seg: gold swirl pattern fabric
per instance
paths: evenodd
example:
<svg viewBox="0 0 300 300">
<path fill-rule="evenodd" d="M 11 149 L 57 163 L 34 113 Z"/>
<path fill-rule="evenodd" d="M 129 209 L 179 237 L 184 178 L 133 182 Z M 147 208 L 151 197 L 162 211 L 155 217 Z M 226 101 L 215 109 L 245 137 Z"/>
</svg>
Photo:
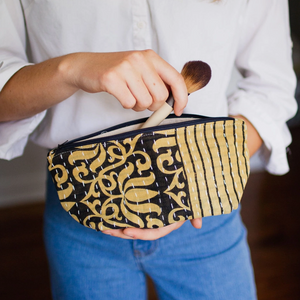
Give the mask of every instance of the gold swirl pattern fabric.
<svg viewBox="0 0 300 300">
<path fill-rule="evenodd" d="M 244 121 L 235 119 L 224 120 L 181 126 L 179 124 L 170 129 L 161 129 L 157 127 L 117 140 L 112 137 L 106 141 L 92 142 L 86 141 L 86 144 L 57 148 L 49 152 L 48 157 L 49 168 L 55 184 L 62 207 L 77 221 L 86 226 L 98 231 L 110 228 L 114 229 L 127 227 L 150 228 L 163 227 L 178 221 L 201 217 L 226 214 L 237 208 L 242 196 L 249 174 L 249 156 L 246 143 L 246 131 Z"/>
</svg>

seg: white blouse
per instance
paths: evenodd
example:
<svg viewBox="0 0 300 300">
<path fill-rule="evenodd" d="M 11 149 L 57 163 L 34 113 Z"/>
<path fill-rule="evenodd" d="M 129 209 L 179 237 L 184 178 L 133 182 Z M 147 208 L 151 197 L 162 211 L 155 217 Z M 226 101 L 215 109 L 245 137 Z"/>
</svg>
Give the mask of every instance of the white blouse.
<svg viewBox="0 0 300 300">
<path fill-rule="evenodd" d="M 289 170 L 286 155 L 286 147 L 291 143 L 291 137 L 285 122 L 295 114 L 297 108 L 294 93 L 296 79 L 292 68 L 290 35 L 287 0 L 223 0 L 214 3 L 210 0 L 66 0 L 0 0 L 0 90 L 11 76 L 21 68 L 29 64 L 38 63 L 51 58 L 74 52 L 110 52 L 132 50 L 152 49 L 180 72 L 185 62 L 192 60 L 201 60 L 209 64 L 212 70 L 212 79 L 206 87 L 190 95 L 185 112 L 210 116 L 243 115 L 256 127 L 264 142 L 261 152 L 267 171 L 276 174 L 283 174 Z M 124 122 L 151 115 L 151 111 L 137 112 L 124 109 L 114 97 L 106 93 L 91 94 L 79 91 L 63 102 L 30 118 L 12 122 L 0 123 L 0 158 L 10 159 L 22 154 L 28 138 L 45 148 L 54 148 L 59 143 Z M 243 76 L 233 94 L 227 97 L 226 93 L 234 64 Z"/>
</svg>

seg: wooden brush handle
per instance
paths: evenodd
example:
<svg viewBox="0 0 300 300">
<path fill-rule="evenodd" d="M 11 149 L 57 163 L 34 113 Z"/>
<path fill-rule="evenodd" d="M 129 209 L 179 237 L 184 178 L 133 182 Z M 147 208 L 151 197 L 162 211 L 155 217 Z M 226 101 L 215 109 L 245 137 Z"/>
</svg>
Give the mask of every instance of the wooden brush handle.
<svg viewBox="0 0 300 300">
<path fill-rule="evenodd" d="M 142 126 L 141 128 L 145 128 L 159 125 L 173 110 L 174 99 L 172 95 L 173 94 L 170 94 L 166 102 L 156 111 L 152 114 Z"/>
</svg>

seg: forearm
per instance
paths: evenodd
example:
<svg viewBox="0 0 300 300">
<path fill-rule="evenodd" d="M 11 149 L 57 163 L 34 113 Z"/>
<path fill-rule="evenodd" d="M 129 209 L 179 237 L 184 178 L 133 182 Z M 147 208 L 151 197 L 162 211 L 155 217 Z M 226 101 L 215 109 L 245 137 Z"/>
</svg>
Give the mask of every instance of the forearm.
<svg viewBox="0 0 300 300">
<path fill-rule="evenodd" d="M 12 76 L 0 93 L 0 122 L 20 119 L 32 116 L 68 98 L 79 89 L 90 93 L 107 92 L 114 96 L 121 104 L 125 108 L 139 111 L 147 109 L 155 111 L 164 103 L 169 94 L 167 86 L 169 86 L 175 99 L 174 112 L 179 116 L 187 102 L 187 91 L 182 75 L 150 49 L 142 51 L 135 51 L 104 53 L 75 53 L 51 59 L 35 65 L 25 67 Z"/>
<path fill-rule="evenodd" d="M 239 115 L 235 116 L 232 116 L 232 117 L 244 120 L 247 126 L 247 144 L 249 152 L 250 157 L 260 148 L 263 142 L 259 134 L 255 128 L 249 120 L 243 116 Z"/>
<path fill-rule="evenodd" d="M 3 88 L 0 94 L 0 103 L 1 107 L 0 114 L 0 121 L 11 121 L 30 117 L 66 99 L 78 90 L 78 88 L 68 82 L 66 76 L 66 65 L 65 61 L 71 58 L 68 56 L 63 56 L 61 57 L 53 58 L 38 64 L 24 67 L 13 75 Z"/>
</svg>

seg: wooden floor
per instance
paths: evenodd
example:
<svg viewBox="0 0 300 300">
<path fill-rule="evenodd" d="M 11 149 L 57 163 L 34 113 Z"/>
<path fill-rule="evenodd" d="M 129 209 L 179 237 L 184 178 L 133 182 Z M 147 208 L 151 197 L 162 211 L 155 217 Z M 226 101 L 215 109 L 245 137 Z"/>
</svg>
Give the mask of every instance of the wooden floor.
<svg viewBox="0 0 300 300">
<path fill-rule="evenodd" d="M 300 183 L 298 170 L 300 169 L 300 127 L 292 130 L 294 142 L 291 147 L 292 153 L 290 160 L 291 172 L 285 176 L 277 177 L 265 173 L 251 174 L 242 202 L 242 214 L 249 233 L 248 237 L 255 271 L 259 300 L 300 300 L 300 220 L 299 216 L 300 208 Z M 42 223 L 43 203 L 25 206 L 5 209 L 0 210 L 0 299 L 27 300 L 44 300 L 51 299 L 50 292 L 46 258 L 43 246 L 42 235 Z M 150 285 L 150 300 L 156 299 L 153 287 Z"/>
</svg>

